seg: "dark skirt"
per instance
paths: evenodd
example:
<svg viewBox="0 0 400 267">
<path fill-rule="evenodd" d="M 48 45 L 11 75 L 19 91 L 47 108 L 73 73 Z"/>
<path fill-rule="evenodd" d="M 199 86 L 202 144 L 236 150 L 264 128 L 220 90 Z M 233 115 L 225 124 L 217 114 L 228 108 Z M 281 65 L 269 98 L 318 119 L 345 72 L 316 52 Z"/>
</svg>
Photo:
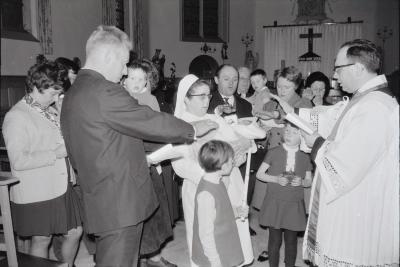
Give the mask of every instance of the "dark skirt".
<svg viewBox="0 0 400 267">
<path fill-rule="evenodd" d="M 160 205 L 150 217 L 144 222 L 143 227 L 142 241 L 141 242 L 140 253 L 142 256 L 158 252 L 163 244 L 168 238 L 172 237 L 173 233 L 169 211 L 168 203 L 168 199 L 165 190 L 162 177 L 158 173 L 155 167 L 153 165 L 150 169 L 150 174 L 157 197 Z"/>
<path fill-rule="evenodd" d="M 62 195 L 56 198 L 49 200 L 26 204 L 17 204 L 11 201 L 11 208 L 14 231 L 20 236 L 26 237 L 33 236 L 47 236 L 55 234 L 67 234 L 68 231 L 82 225 L 80 203 L 75 191 L 72 189 L 72 185 L 68 183 L 67 191 Z"/>
<path fill-rule="evenodd" d="M 165 190 L 168 200 L 169 213 L 171 221 L 171 225 L 174 225 L 175 221 L 176 221 L 180 218 L 179 207 L 179 188 L 178 183 L 174 178 L 174 172 L 172 168 L 171 162 L 169 160 L 161 163 L 162 167 L 162 172 L 163 182 Z"/>
<path fill-rule="evenodd" d="M 278 229 L 286 229 L 294 231 L 304 231 L 306 226 L 306 217 L 304 200 L 302 187 L 292 187 L 288 186 L 284 187 L 279 185 L 280 184 L 268 183 L 267 192 L 260 210 L 259 219 L 260 225 L 272 227 Z"/>
</svg>

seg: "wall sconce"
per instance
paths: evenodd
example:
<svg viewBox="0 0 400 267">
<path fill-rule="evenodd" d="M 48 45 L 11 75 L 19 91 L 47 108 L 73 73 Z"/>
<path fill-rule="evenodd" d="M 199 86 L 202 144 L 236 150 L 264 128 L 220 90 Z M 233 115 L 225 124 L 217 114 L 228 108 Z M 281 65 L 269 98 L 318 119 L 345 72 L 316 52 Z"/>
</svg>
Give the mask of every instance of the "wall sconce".
<svg viewBox="0 0 400 267">
<path fill-rule="evenodd" d="M 201 51 L 206 54 L 209 53 L 214 53 L 216 52 L 216 48 L 214 46 L 214 48 L 208 45 L 206 44 L 208 43 L 204 43 L 200 48 Z"/>
</svg>

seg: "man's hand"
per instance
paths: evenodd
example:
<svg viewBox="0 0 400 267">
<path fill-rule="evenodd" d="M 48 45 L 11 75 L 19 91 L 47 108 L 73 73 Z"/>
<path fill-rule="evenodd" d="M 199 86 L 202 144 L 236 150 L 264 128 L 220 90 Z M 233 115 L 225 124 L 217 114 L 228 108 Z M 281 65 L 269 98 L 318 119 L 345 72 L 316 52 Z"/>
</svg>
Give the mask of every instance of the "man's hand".
<svg viewBox="0 0 400 267">
<path fill-rule="evenodd" d="M 151 165 L 155 165 L 159 163 L 160 162 L 156 162 L 152 160 L 151 159 L 149 156 L 146 156 L 147 164 L 149 168 Z"/>
<path fill-rule="evenodd" d="M 197 137 L 201 137 L 203 136 L 212 130 L 216 129 L 220 126 L 217 123 L 211 120 L 199 120 L 201 121 L 197 121 L 191 122 L 191 125 L 195 128 L 196 134 Z"/>
<path fill-rule="evenodd" d="M 236 109 L 232 106 L 228 104 L 220 104 L 222 105 L 218 105 L 214 110 L 214 113 L 220 116 L 223 114 L 224 114 L 228 115 L 236 112 Z"/>
<path fill-rule="evenodd" d="M 308 147 L 312 148 L 316 140 L 320 135 L 319 136 L 318 132 L 315 132 L 311 135 L 307 134 L 305 131 L 301 131 L 301 134 L 304 139 L 305 142 Z"/>
<path fill-rule="evenodd" d="M 280 105 L 286 114 L 291 113 L 295 112 L 294 111 L 294 108 L 290 105 L 284 100 L 282 99 L 278 96 L 271 94 L 271 97 L 277 100 Z"/>
<path fill-rule="evenodd" d="M 274 110 L 275 111 L 256 111 L 254 115 L 259 118 L 263 120 L 278 119 L 280 115 L 278 111 Z"/>
</svg>

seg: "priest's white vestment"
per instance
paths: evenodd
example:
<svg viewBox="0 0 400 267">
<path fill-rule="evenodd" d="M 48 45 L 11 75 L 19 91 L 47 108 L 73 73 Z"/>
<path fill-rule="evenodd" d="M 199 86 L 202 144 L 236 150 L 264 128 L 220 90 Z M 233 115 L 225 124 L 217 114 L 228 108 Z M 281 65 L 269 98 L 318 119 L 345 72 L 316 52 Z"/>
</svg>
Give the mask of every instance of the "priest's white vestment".
<svg viewBox="0 0 400 267">
<path fill-rule="evenodd" d="M 319 266 L 394 266 L 399 264 L 399 105 L 394 98 L 383 92 L 370 89 L 387 87 L 386 78 L 382 75 L 372 79 L 359 89 L 354 98 L 359 94 L 364 95 L 346 111 L 346 107 L 354 100 L 342 102 L 334 106 L 321 108 L 314 110 L 301 109 L 299 115 L 310 122 L 318 128 L 318 132 L 325 138 L 330 135 L 335 122 L 339 121 L 336 134 L 325 140 L 319 149 L 315 158 L 316 172 L 312 187 L 312 198 L 310 202 L 310 218 L 317 214 L 316 231 L 311 230 L 312 219 L 308 221 L 303 247 L 303 256 Z M 318 194 L 320 199 L 316 208 L 312 204 Z M 317 186 L 319 179 L 321 187 Z M 319 187 L 320 193 L 316 194 Z M 343 111 L 343 117 L 339 119 Z"/>
</svg>

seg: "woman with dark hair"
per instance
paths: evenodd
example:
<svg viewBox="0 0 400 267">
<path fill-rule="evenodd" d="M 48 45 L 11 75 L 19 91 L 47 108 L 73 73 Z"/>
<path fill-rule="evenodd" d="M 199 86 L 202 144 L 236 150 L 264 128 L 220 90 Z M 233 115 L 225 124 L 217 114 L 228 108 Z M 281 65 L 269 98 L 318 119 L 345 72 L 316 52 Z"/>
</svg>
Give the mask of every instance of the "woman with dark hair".
<svg viewBox="0 0 400 267">
<path fill-rule="evenodd" d="M 63 88 L 66 90 L 69 88 L 70 85 L 72 85 L 76 78 L 78 72 L 80 68 L 80 62 L 79 58 L 75 57 L 74 58 L 73 60 L 63 57 L 59 57 L 54 61 L 58 64 L 59 64 L 68 71 L 68 79 L 70 83 L 70 84 L 68 87 L 68 88 Z"/>
<path fill-rule="evenodd" d="M 67 72 L 54 62 L 48 61 L 30 67 L 26 80 L 27 94 L 6 114 L 3 125 L 3 133 L 8 154 L 10 161 L 12 174 L 19 179 L 19 183 L 10 188 L 12 216 L 15 232 L 22 237 L 31 237 L 31 245 L 29 253 L 36 256 L 48 258 L 49 254 L 49 246 L 54 235 L 64 236 L 61 249 L 62 260 L 72 266 L 76 255 L 80 237 L 82 233 L 81 218 L 79 211 L 78 199 L 71 186 L 74 181 L 74 174 L 67 159 L 67 154 L 60 128 L 58 107 L 59 96 L 63 91 L 63 86 L 67 76 Z M 56 104 L 57 109 L 51 105 Z"/>
<path fill-rule="evenodd" d="M 326 98 L 328 95 L 330 87 L 330 82 L 328 77 L 323 73 L 319 71 L 315 71 L 317 72 L 312 72 L 307 78 L 305 82 L 305 88 L 303 91 L 302 96 L 311 100 L 314 106 L 325 105 L 327 105 Z"/>
</svg>

